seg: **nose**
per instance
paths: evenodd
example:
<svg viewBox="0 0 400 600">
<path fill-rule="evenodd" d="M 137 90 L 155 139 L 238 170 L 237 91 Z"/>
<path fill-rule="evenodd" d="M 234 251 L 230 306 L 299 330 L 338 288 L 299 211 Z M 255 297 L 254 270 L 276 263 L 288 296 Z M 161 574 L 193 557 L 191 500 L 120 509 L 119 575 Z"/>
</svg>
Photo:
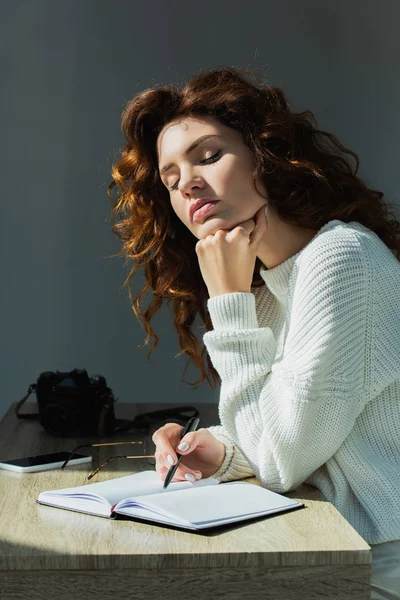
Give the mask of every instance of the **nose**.
<svg viewBox="0 0 400 600">
<path fill-rule="evenodd" d="M 192 191 L 195 187 L 197 189 L 201 189 L 204 185 L 204 181 L 198 176 L 197 176 L 192 172 L 186 175 L 181 172 L 181 176 L 179 181 L 178 188 L 183 196 L 190 197 L 193 195 Z"/>
</svg>

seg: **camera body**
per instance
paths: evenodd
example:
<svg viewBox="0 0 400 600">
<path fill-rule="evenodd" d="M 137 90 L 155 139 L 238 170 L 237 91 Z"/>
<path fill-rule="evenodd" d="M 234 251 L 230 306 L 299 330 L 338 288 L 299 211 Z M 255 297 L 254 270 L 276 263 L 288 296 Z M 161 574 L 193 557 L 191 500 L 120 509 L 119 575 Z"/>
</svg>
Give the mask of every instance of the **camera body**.
<svg viewBox="0 0 400 600">
<path fill-rule="evenodd" d="M 56 436 L 71 436 L 88 435 L 103 436 L 113 432 L 115 427 L 115 421 L 114 404 L 116 400 L 112 391 L 107 385 L 105 377 L 100 375 L 89 377 L 86 369 L 75 369 L 69 372 L 45 372 L 40 374 L 35 387 L 38 405 L 39 419 L 42 426 L 50 433 Z"/>
</svg>

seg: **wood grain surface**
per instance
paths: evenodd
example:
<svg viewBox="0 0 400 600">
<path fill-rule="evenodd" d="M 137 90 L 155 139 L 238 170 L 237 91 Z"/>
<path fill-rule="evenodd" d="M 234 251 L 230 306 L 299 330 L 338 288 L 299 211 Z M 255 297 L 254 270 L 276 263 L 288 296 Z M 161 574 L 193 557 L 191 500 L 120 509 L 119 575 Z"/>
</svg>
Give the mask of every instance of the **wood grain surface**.
<svg viewBox="0 0 400 600">
<path fill-rule="evenodd" d="M 287 495 L 304 503 L 307 508 L 268 518 L 262 518 L 248 524 L 238 524 L 222 531 L 200 534 L 129 520 L 114 520 L 38 505 L 35 500 L 43 490 L 77 486 L 87 483 L 87 475 L 98 463 L 109 456 L 121 453 L 121 449 L 104 448 L 95 456 L 93 463 L 52 471 L 23 474 L 0 470 L 0 597 L 9 600 L 45 598 L 39 591 L 51 585 L 51 598 L 55 600 L 107 598 L 116 591 L 116 600 L 127 598 L 198 598 L 202 597 L 235 598 L 272 598 L 289 600 L 307 598 L 369 599 L 370 547 L 316 488 L 304 485 Z M 77 444 L 100 440 L 55 438 L 46 433 L 37 422 L 18 421 L 11 407 L 0 426 L 0 460 L 62 450 L 72 450 Z M 98 473 L 93 482 L 155 468 L 146 459 L 116 461 Z M 198 405 L 204 426 L 218 423 L 216 405 Z M 124 417 L 155 409 L 161 405 L 119 405 L 119 416 Z M 117 438 L 122 441 L 143 439 L 143 435 L 128 431 Z M 148 450 L 153 451 L 150 432 L 147 438 Z M 118 441 L 114 436 L 103 441 Z"/>
</svg>

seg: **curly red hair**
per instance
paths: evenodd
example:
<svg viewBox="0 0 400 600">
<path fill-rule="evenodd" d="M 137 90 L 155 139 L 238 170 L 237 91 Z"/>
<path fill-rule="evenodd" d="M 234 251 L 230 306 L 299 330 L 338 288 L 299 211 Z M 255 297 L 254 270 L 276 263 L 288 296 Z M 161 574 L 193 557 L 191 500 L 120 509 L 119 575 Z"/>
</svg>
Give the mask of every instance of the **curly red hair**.
<svg viewBox="0 0 400 600">
<path fill-rule="evenodd" d="M 157 347 L 159 339 L 149 323 L 164 301 L 173 302 L 175 327 L 179 336 L 180 356 L 185 353 L 189 356 L 183 375 L 191 359 L 201 371 L 201 380 L 188 384 L 197 387 L 206 379 L 213 389 L 220 379 L 206 351 L 193 332 L 194 319 L 199 314 L 207 331 L 213 328 L 207 308 L 208 292 L 202 277 L 195 251 L 197 239 L 180 221 L 171 207 L 169 192 L 160 179 L 156 147 L 158 135 L 167 123 L 187 117 L 212 117 L 240 133 L 245 144 L 252 150 L 255 160 L 253 179 L 261 178 L 267 191 L 269 203 L 283 221 L 301 227 L 318 229 L 330 220 L 337 219 L 345 222 L 358 221 L 376 233 L 384 243 L 400 257 L 400 223 L 389 209 L 395 206 L 384 202 L 382 192 L 369 189 L 357 175 L 359 164 L 358 156 L 340 143 L 334 135 L 319 129 L 312 111 L 297 112 L 291 111 L 282 89 L 262 83 L 257 85 L 257 73 L 243 69 L 221 67 L 201 71 L 182 86 L 155 86 L 136 95 L 126 106 L 122 114 L 122 129 L 126 139 L 126 145 L 112 168 L 112 180 L 107 191 L 114 205 L 110 215 L 118 220 L 111 228 L 122 242 L 122 251 L 115 256 L 123 256 L 134 263 L 123 286 L 128 286 L 132 308 L 137 318 L 142 320 L 147 336 L 141 347 L 147 345 L 151 336 L 154 342 L 147 359 Z M 134 299 L 129 285 L 134 275 L 143 266 L 146 283 Z M 259 273 L 261 262 L 257 257 L 253 277 L 253 287 L 264 285 Z M 148 289 L 152 289 L 152 301 L 143 313 L 140 299 Z M 113 201 L 112 190 L 117 185 L 118 198 Z M 356 167 L 351 166 L 346 155 L 353 157 Z"/>
</svg>

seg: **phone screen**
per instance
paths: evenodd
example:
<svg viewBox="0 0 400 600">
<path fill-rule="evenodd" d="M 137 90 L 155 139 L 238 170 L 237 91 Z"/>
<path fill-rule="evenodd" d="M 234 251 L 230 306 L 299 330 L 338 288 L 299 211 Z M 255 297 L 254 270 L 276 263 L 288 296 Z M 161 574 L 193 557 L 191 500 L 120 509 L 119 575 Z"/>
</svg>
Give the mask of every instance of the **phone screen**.
<svg viewBox="0 0 400 600">
<path fill-rule="evenodd" d="M 60 452 L 56 453 L 48 454 L 34 456 L 30 457 L 21 458 L 2 461 L 3 463 L 22 467 L 26 467 L 42 465 L 54 463 L 67 460 L 70 455 L 70 452 Z M 80 454 L 75 453 L 71 459 L 87 458 L 87 456 Z"/>
</svg>

